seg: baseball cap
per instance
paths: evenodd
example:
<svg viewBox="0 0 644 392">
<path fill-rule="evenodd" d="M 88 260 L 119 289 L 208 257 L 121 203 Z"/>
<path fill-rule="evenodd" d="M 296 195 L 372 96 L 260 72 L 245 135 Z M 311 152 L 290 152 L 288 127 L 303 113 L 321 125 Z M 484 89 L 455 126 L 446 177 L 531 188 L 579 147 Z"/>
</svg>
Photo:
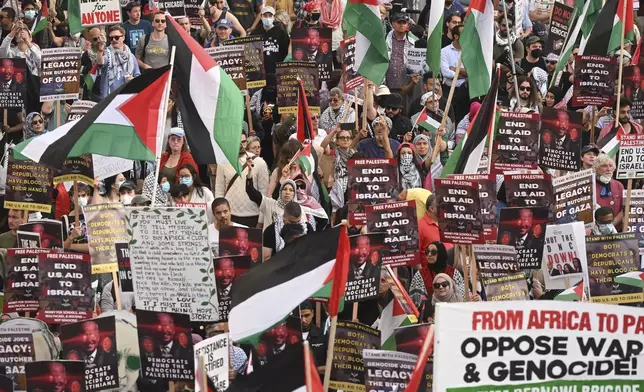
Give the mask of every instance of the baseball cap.
<svg viewBox="0 0 644 392">
<path fill-rule="evenodd" d="M 535 35 L 530 35 L 526 40 L 526 46 L 539 42 L 543 43 L 543 40 L 539 37 Z"/>
<path fill-rule="evenodd" d="M 584 154 L 592 151 L 599 155 L 600 151 L 598 147 L 594 144 L 589 144 L 585 146 L 584 146 L 581 151 L 581 155 L 583 156 Z"/>
<path fill-rule="evenodd" d="M 127 190 L 136 190 L 136 188 L 137 188 L 135 183 L 129 180 L 125 180 L 119 187 L 119 192 L 122 190 L 126 189 Z"/>
<path fill-rule="evenodd" d="M 273 7 L 269 6 L 263 6 L 261 10 L 261 14 L 268 13 L 275 14 L 275 9 Z"/>
<path fill-rule="evenodd" d="M 215 28 L 223 27 L 232 29 L 232 24 L 229 20 L 225 19 L 220 19 L 216 24 Z"/>
<path fill-rule="evenodd" d="M 182 138 L 185 137 L 185 134 L 183 129 L 178 127 L 174 127 L 170 129 L 169 136 L 172 135 L 182 137 Z"/>
<path fill-rule="evenodd" d="M 147 206 L 151 204 L 151 200 L 147 197 L 142 195 L 138 195 L 134 196 L 131 202 L 131 205 L 136 206 Z"/>
<path fill-rule="evenodd" d="M 394 13 L 396 14 L 392 15 L 390 19 L 395 22 L 396 21 L 403 20 L 408 21 L 409 19 L 408 15 L 403 13 Z"/>
<path fill-rule="evenodd" d="M 546 61 L 554 62 L 558 62 L 559 60 L 559 56 L 553 53 L 549 53 L 546 58 Z"/>
</svg>

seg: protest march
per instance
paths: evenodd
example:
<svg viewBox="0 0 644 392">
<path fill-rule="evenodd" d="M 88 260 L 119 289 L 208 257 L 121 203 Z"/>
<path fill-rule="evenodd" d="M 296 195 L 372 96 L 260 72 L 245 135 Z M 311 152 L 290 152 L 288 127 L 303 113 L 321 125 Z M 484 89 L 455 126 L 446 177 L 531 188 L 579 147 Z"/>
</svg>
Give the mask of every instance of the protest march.
<svg viewBox="0 0 644 392">
<path fill-rule="evenodd" d="M 292 392 L 644 392 L 644 9 L 637 0 L 65 0 L 5 0 L 0 8 L 0 369 L 0 392 Z"/>
</svg>

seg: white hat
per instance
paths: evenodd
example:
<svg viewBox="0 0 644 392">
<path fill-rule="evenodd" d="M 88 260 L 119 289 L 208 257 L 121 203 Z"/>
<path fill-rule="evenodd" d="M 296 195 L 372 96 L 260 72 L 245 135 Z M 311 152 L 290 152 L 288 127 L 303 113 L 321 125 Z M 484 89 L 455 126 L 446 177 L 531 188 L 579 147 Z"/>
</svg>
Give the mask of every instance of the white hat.
<svg viewBox="0 0 644 392">
<path fill-rule="evenodd" d="M 270 13 L 274 15 L 275 15 L 275 9 L 273 7 L 269 6 L 264 6 L 263 8 L 262 6 L 261 12 L 262 16 L 264 13 Z"/>
<path fill-rule="evenodd" d="M 185 138 L 185 134 L 183 129 L 178 127 L 174 127 L 170 129 L 169 136 L 172 135 L 178 136 L 183 138 L 184 136 Z"/>
<path fill-rule="evenodd" d="M 375 95 L 377 96 L 390 95 L 391 95 L 391 93 L 389 89 L 386 85 L 380 85 Z"/>
</svg>

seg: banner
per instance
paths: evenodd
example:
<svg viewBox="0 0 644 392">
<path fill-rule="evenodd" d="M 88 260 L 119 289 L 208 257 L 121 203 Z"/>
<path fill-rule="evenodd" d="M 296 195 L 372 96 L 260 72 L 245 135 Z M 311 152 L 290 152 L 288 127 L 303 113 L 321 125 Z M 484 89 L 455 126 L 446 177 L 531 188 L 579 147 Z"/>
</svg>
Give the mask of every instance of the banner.
<svg viewBox="0 0 644 392">
<path fill-rule="evenodd" d="M 387 246 L 383 242 L 388 237 L 383 233 L 376 234 L 362 234 L 349 237 L 350 245 L 349 271 L 346 286 L 345 297 L 345 301 L 350 302 L 357 302 L 377 297 L 383 260 L 382 254 Z"/>
<path fill-rule="evenodd" d="M 6 268 L 6 277 L 4 283 L 4 312 L 37 312 L 39 308 L 39 301 L 37 296 L 39 284 L 39 255 L 43 253 L 47 253 L 48 249 L 7 249 Z"/>
<path fill-rule="evenodd" d="M 370 233 L 386 233 L 387 235 L 384 239 L 384 245 L 389 247 L 384 252 L 382 259 L 383 265 L 389 265 L 394 267 L 406 265 L 410 266 L 420 263 L 420 252 L 419 247 L 418 224 L 415 202 L 414 200 L 384 204 L 372 205 L 366 205 L 365 209 L 367 224 L 367 231 Z"/>
<path fill-rule="evenodd" d="M 26 60 L 22 58 L 1 58 L 0 77 L 0 106 L 4 109 L 22 110 L 26 99 L 26 89 L 27 85 L 26 76 Z"/>
<path fill-rule="evenodd" d="M 79 99 L 80 95 L 80 78 L 81 48 L 61 47 L 57 48 L 42 49 L 42 58 L 40 76 L 40 102 L 49 101 L 58 101 Z"/>
<path fill-rule="evenodd" d="M 244 45 L 227 45 L 208 48 L 205 49 L 208 54 L 216 61 L 236 85 L 242 91 L 247 89 L 245 62 L 245 49 Z"/>
<path fill-rule="evenodd" d="M 264 64 L 263 40 L 262 36 L 249 36 L 227 40 L 223 42 L 223 46 L 244 44 L 244 64 L 246 79 L 246 88 L 250 89 L 266 87 L 266 76 Z"/>
<path fill-rule="evenodd" d="M 380 335 L 379 331 L 359 323 L 343 321 L 338 321 L 336 335 L 334 343 L 332 368 L 326 370 L 331 372 L 329 388 L 330 391 L 347 391 L 366 392 L 364 370 L 362 355 L 363 349 L 379 349 L 380 345 Z"/>
<path fill-rule="evenodd" d="M 226 390 L 229 385 L 229 376 L 230 340 L 228 332 L 206 339 L 194 344 L 195 364 L 195 375 L 199 376 L 204 369 L 216 390 Z M 198 377 L 195 383 L 195 392 L 207 392 L 200 389 L 201 384 Z M 204 357 L 204 363 L 205 369 L 200 367 L 199 359 L 202 353 Z"/>
<path fill-rule="evenodd" d="M 573 107 L 580 106 L 593 105 L 601 107 L 608 106 L 612 106 L 615 100 L 615 94 L 618 66 L 616 58 L 611 57 L 591 56 L 575 56 L 575 62 L 573 91 L 572 102 Z"/>
<path fill-rule="evenodd" d="M 288 346 L 300 344 L 303 342 L 301 327 L 301 322 L 299 318 L 290 315 L 286 320 L 279 323 L 272 328 L 261 333 L 256 349 L 252 350 L 253 366 L 262 366 L 267 363 L 275 356 L 283 352 Z"/>
<path fill-rule="evenodd" d="M 595 176 L 593 168 L 579 172 L 571 173 L 565 176 L 557 177 L 552 180 L 555 205 L 555 216 L 556 222 L 560 224 L 580 221 L 590 225 L 594 222 L 595 190 Z"/>
<path fill-rule="evenodd" d="M 29 223 L 20 225 L 18 233 L 18 243 L 20 248 L 33 248 L 34 235 L 37 236 L 39 245 L 37 247 L 49 249 L 58 249 L 62 250 L 64 242 L 63 237 L 63 225 L 62 221 L 49 219 L 43 219 L 39 220 L 33 220 Z"/>
<path fill-rule="evenodd" d="M 201 17 L 199 17 L 199 10 L 201 7 L 202 2 L 198 0 L 184 0 L 186 16 L 189 18 L 190 24 L 192 26 L 199 28 L 201 27 L 203 23 Z"/>
<path fill-rule="evenodd" d="M 8 159 L 6 187 L 4 206 L 5 209 L 12 209 L 46 213 L 51 213 L 52 201 L 50 192 L 52 187 L 53 177 L 52 170 L 46 166 L 32 161 L 22 161 L 16 160 L 10 155 Z"/>
<path fill-rule="evenodd" d="M 67 121 L 65 122 L 70 122 L 82 118 L 96 103 L 92 101 L 86 100 L 77 100 L 72 103 L 70 110 L 67 115 Z"/>
<path fill-rule="evenodd" d="M 641 309 L 562 301 L 527 301 L 515 302 L 441 303 L 437 305 L 435 340 L 434 392 L 517 391 L 631 391 L 640 390 L 644 376 L 641 345 L 642 323 L 644 313 Z"/>
<path fill-rule="evenodd" d="M 531 269 L 540 269 L 544 244 L 546 221 L 548 221 L 548 209 L 541 207 L 518 207 L 516 208 L 502 208 L 500 214 L 499 233 L 498 244 L 514 246 L 517 251 L 518 262 L 522 270 Z"/>
<path fill-rule="evenodd" d="M 119 24 L 122 22 L 121 17 L 121 8 L 119 0 L 84 0 L 80 2 L 80 15 L 82 27 L 96 26 L 94 25 Z"/>
<path fill-rule="evenodd" d="M 365 374 L 365 385 L 367 391 L 392 392 L 396 392 L 403 391 L 406 387 L 411 378 L 417 359 L 417 355 L 394 351 L 364 349 L 362 352 Z"/>
<path fill-rule="evenodd" d="M 396 328 L 394 332 L 394 336 L 396 343 L 396 351 L 407 353 L 417 356 L 420 352 L 424 340 L 431 325 L 426 323 Z M 418 392 L 423 392 L 432 391 L 433 387 L 433 355 L 431 355 L 425 365 L 423 373 L 423 379 L 419 387 Z"/>
<path fill-rule="evenodd" d="M 262 229 L 254 228 L 237 227 L 229 226 L 221 229 L 219 235 L 219 256 L 225 256 L 248 255 L 253 266 L 262 263 L 263 234 Z"/>
<path fill-rule="evenodd" d="M 62 169 L 56 172 L 53 181 L 55 185 L 64 182 L 70 182 L 75 181 L 82 182 L 93 187 L 94 181 L 93 162 L 91 154 L 87 154 L 78 157 L 68 158 L 64 161 Z"/>
<path fill-rule="evenodd" d="M 134 161 L 118 157 L 108 157 L 92 154 L 94 173 L 95 178 L 100 180 L 128 171 L 133 170 L 134 165 Z"/>
<path fill-rule="evenodd" d="M 644 92 L 642 82 L 642 72 L 644 69 L 644 63 L 640 60 L 640 65 L 632 65 L 623 67 L 623 94 L 631 103 L 631 117 L 634 119 L 640 119 L 644 118 Z"/>
<path fill-rule="evenodd" d="M 568 289 L 583 279 L 587 287 L 588 281 L 588 268 L 585 239 L 585 232 L 584 225 L 580 222 L 555 225 L 548 225 L 546 228 L 546 233 L 541 270 L 544 277 L 545 288 L 549 289 Z"/>
<path fill-rule="evenodd" d="M 118 266 L 118 273 L 120 284 L 119 286 L 122 292 L 133 292 L 133 288 L 131 266 L 129 252 L 129 247 L 128 242 L 123 242 L 119 243 L 114 244 Z"/>
<path fill-rule="evenodd" d="M 605 236 L 586 236 L 586 251 L 588 256 L 589 284 L 592 302 L 614 304 L 637 303 L 642 302 L 642 289 L 622 284 L 615 283 L 615 276 L 639 270 L 640 264 L 638 242 L 634 233 L 624 233 Z"/>
<path fill-rule="evenodd" d="M 277 63 L 276 73 L 277 83 L 277 105 L 279 109 L 279 114 L 296 114 L 298 103 L 298 89 L 299 87 L 298 78 L 302 80 L 307 97 L 309 108 L 312 113 L 320 113 L 319 84 L 317 63 L 302 61 L 290 61 L 286 62 Z"/>
<path fill-rule="evenodd" d="M 87 236 L 89 251 L 92 258 L 92 274 L 106 273 L 118 271 L 118 259 L 116 251 L 115 242 L 129 241 L 130 236 L 126 229 L 125 214 L 125 210 L 123 204 L 119 203 L 108 203 L 106 204 L 94 204 L 83 207 L 83 213 L 87 227 Z"/>
<path fill-rule="evenodd" d="M 501 112 L 499 116 L 493 144 L 491 169 L 493 173 L 502 173 L 506 171 L 513 171 L 521 169 L 528 169 L 532 170 L 537 168 L 538 135 L 539 123 L 539 113 Z"/>
<path fill-rule="evenodd" d="M 363 207 L 368 204 L 380 204 L 388 202 L 393 199 L 392 192 L 398 188 L 398 171 L 397 164 L 395 159 L 348 159 L 347 164 L 349 190 L 348 188 L 349 198 L 348 202 L 349 214 L 349 221 L 351 225 L 364 225 L 366 222 L 366 214 Z"/>
<path fill-rule="evenodd" d="M 0 372 L 12 379 L 15 390 L 26 390 L 25 369 L 25 364 L 35 361 L 36 355 L 34 345 L 34 333 L 30 327 L 26 326 L 4 326 L 0 331 L 0 341 L 3 347 L 11 347 L 13 350 L 3 350 L 0 354 Z"/>
<path fill-rule="evenodd" d="M 427 67 L 426 63 L 427 49 L 425 48 L 415 48 L 411 47 L 406 52 L 407 60 L 406 64 L 408 72 L 415 74 L 418 74 L 422 76 L 425 72 L 425 68 Z"/>
<path fill-rule="evenodd" d="M 50 391 L 78 391 L 82 392 L 86 391 L 84 376 L 84 363 L 81 361 L 58 360 L 60 361 L 47 360 L 49 361 L 40 361 L 27 363 L 25 369 L 27 384 L 27 392 Z"/>
<path fill-rule="evenodd" d="M 581 146 L 582 124 L 582 113 L 573 111 L 562 110 L 544 107 L 541 116 L 541 125 L 539 149 L 539 164 L 552 169 L 571 171 L 579 171 L 581 168 L 581 159 L 580 154 Z"/>
<path fill-rule="evenodd" d="M 292 27 L 291 32 L 292 58 L 295 61 L 313 62 L 317 64 L 319 79 L 321 81 L 330 80 L 333 67 L 332 40 L 332 29 L 328 28 L 318 28 Z"/>
<path fill-rule="evenodd" d="M 552 6 L 552 10 L 549 27 L 549 31 L 547 35 L 548 38 L 546 44 L 543 49 L 545 54 L 555 53 L 553 54 L 560 55 L 570 31 L 571 25 L 571 19 L 574 9 L 560 2 L 555 2 Z"/>
<path fill-rule="evenodd" d="M 184 314 L 141 310 L 137 306 L 136 315 L 141 363 L 141 376 L 148 379 L 159 380 L 177 381 L 181 380 L 194 381 L 194 358 L 190 315 Z"/>
<path fill-rule="evenodd" d="M 40 301 L 40 307 L 37 318 L 49 324 L 66 324 L 91 318 L 92 308 L 92 295 L 90 263 L 90 258 L 89 254 L 73 253 L 65 253 L 54 251 L 39 254 L 39 289 L 37 294 Z"/>
<path fill-rule="evenodd" d="M 183 17 L 187 16 L 186 10 L 186 6 L 184 0 L 158 0 L 157 6 L 160 10 L 164 10 L 176 19 L 177 18 Z"/>
<path fill-rule="evenodd" d="M 435 179 L 435 192 L 437 200 L 438 212 L 438 221 L 440 232 L 442 242 L 458 244 L 470 244 L 483 243 L 483 228 L 481 218 L 481 213 L 478 183 L 473 181 L 461 181 L 449 179 Z"/>
<path fill-rule="evenodd" d="M 628 232 L 635 233 L 639 246 L 640 255 L 644 254 L 644 190 L 634 189 L 631 192 L 630 207 L 628 223 Z M 624 189 L 623 194 L 624 205 L 626 206 L 627 191 Z"/>
<path fill-rule="evenodd" d="M 492 278 L 501 277 L 521 271 L 517 260 L 517 254 L 516 250 L 513 246 L 505 245 L 474 245 L 473 248 L 475 259 L 481 280 Z"/>
<path fill-rule="evenodd" d="M 529 289 L 527 284 L 526 277 L 523 271 L 520 271 L 515 273 L 485 279 L 481 278 L 481 282 L 484 288 L 486 297 L 486 301 L 494 302 L 495 301 L 529 301 Z"/>
<path fill-rule="evenodd" d="M 637 179 L 644 178 L 644 135 L 634 134 L 623 134 L 620 139 L 619 160 L 616 170 L 616 179 Z"/>
<path fill-rule="evenodd" d="M 358 74 L 355 68 L 355 47 L 356 37 L 352 36 L 346 39 L 341 41 L 342 74 L 342 78 L 344 79 L 344 92 L 348 93 L 354 89 L 362 85 L 364 80 L 364 77 Z"/>
<path fill-rule="evenodd" d="M 213 271 L 214 268 L 207 237 L 207 219 L 205 210 L 196 211 L 192 214 L 185 209 L 165 207 L 149 208 L 126 209 L 127 233 L 133 235 L 130 244 L 130 258 L 137 313 L 138 309 L 190 314 L 190 320 L 200 322 L 218 320 L 218 304 Z"/>
<path fill-rule="evenodd" d="M 514 174 L 512 175 L 505 175 L 506 202 L 508 207 L 546 207 L 549 212 L 549 218 L 554 216 L 553 191 L 552 179 L 550 174 Z"/>
<path fill-rule="evenodd" d="M 119 387 L 119 373 L 117 357 L 118 353 L 115 316 L 97 318 L 81 322 L 61 325 L 60 338 L 63 348 L 61 358 L 69 360 L 83 361 L 85 365 L 85 387 L 87 391 L 112 390 Z"/>
<path fill-rule="evenodd" d="M 466 175 L 448 175 L 447 178 L 460 181 L 474 181 L 478 183 L 479 187 L 479 196 L 481 207 L 481 219 L 483 226 L 485 242 L 496 243 L 498 229 L 497 220 L 497 202 L 496 175 L 492 174 L 468 174 Z"/>
<path fill-rule="evenodd" d="M 240 276 L 251 268 L 251 259 L 247 254 L 242 256 L 224 256 L 213 259 L 214 269 L 214 273 L 216 288 L 216 293 L 218 300 L 218 309 L 219 321 L 227 321 L 231 302 L 231 292 L 234 281 Z"/>
</svg>

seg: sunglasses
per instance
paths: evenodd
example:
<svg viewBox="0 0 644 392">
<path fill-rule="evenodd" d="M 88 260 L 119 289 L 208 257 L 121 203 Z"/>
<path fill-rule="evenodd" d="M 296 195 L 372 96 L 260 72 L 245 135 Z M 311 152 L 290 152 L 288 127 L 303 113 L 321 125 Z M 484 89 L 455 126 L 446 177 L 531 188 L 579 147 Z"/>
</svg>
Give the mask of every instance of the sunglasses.
<svg viewBox="0 0 644 392">
<path fill-rule="evenodd" d="M 123 35 L 118 35 L 114 36 L 109 36 L 110 40 L 114 41 L 118 41 L 119 39 L 123 37 Z"/>
<path fill-rule="evenodd" d="M 446 288 L 449 287 L 450 284 L 446 281 L 442 281 L 444 282 L 434 283 L 433 285 L 434 289 Z"/>
<path fill-rule="evenodd" d="M 437 253 L 437 249 L 427 249 L 426 251 L 425 249 L 425 254 L 428 255 L 436 256 L 438 252 Z"/>
<path fill-rule="evenodd" d="M 164 23 L 162 24 L 166 23 L 166 20 L 164 19 L 155 19 L 154 22 L 157 23 Z"/>
<path fill-rule="evenodd" d="M 349 136 L 341 136 L 337 137 L 337 140 L 346 141 L 350 141 L 351 139 L 351 137 Z"/>
<path fill-rule="evenodd" d="M 311 116 L 311 119 L 314 120 L 319 120 L 320 118 L 320 116 L 319 115 L 318 115 Z"/>
<path fill-rule="evenodd" d="M 386 107 L 385 110 L 388 111 L 393 111 L 398 110 L 398 108 L 392 107 Z"/>
<path fill-rule="evenodd" d="M 524 91 L 529 92 L 531 91 L 531 87 L 520 86 L 519 89 L 520 91 Z"/>
<path fill-rule="evenodd" d="M 553 64 L 551 65 L 557 64 L 557 61 L 547 60 L 546 61 L 547 64 Z"/>
<path fill-rule="evenodd" d="M 34 120 L 30 123 L 33 125 L 42 124 L 45 122 L 41 119 L 39 120 Z"/>
</svg>

